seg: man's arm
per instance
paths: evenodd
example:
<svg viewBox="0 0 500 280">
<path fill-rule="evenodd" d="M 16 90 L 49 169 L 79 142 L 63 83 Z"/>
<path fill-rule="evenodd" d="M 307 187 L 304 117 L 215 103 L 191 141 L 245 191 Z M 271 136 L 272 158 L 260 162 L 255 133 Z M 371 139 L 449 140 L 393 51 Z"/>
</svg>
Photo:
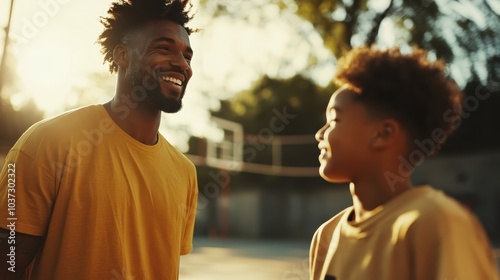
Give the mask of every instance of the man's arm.
<svg viewBox="0 0 500 280">
<path fill-rule="evenodd" d="M 9 280 L 13 280 L 24 279 L 26 269 L 31 263 L 42 242 L 43 237 L 24 234 L 15 231 L 15 238 L 11 238 L 11 231 L 6 229 L 0 228 L 0 279 Z"/>
</svg>

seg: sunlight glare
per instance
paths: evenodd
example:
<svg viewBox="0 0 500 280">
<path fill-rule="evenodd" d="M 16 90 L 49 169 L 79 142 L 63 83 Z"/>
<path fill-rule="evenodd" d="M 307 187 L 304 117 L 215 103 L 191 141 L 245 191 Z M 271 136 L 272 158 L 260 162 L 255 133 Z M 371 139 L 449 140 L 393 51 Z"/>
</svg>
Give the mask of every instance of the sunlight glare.
<svg viewBox="0 0 500 280">
<path fill-rule="evenodd" d="M 19 76 L 21 77 L 23 88 L 31 94 L 37 106 L 46 112 L 56 110 L 64 105 L 67 92 L 71 85 L 69 80 L 71 64 L 71 54 L 69 48 L 60 41 L 52 40 L 46 40 L 32 45 L 25 53 L 20 55 L 20 59 L 18 68 Z"/>
</svg>

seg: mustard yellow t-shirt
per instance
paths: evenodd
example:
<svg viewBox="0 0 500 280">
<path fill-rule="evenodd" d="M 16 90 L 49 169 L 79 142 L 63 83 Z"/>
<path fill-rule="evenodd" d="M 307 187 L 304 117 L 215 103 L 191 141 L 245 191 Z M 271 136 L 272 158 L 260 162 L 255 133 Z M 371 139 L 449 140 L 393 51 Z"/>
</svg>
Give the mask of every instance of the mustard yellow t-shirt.
<svg viewBox="0 0 500 280">
<path fill-rule="evenodd" d="M 338 280 L 361 279 L 388 280 L 458 280 L 485 279 L 492 280 L 500 278 L 489 242 L 481 225 L 470 212 L 441 192 L 428 186 L 421 186 L 408 191 L 374 210 L 372 216 L 358 223 L 352 221 L 353 208 L 349 207 L 322 225 L 316 232 L 312 241 L 310 253 L 310 280 L 334 279 Z"/>
<path fill-rule="evenodd" d="M 192 239 L 197 199 L 197 183 L 195 167 L 186 157 L 159 135 L 158 143 L 152 146 L 145 145 L 132 138 L 113 122 L 102 105 L 96 105 L 81 108 L 35 124 L 24 133 L 9 153 L 0 177 L 0 216 L 0 220 L 4 221 L 8 218 L 7 205 L 7 164 L 15 164 L 15 203 L 16 231 L 46 238 L 42 248 L 35 259 L 30 279 L 57 280 L 138 279 L 177 279 L 180 255 L 189 253 L 192 249 Z"/>
</svg>

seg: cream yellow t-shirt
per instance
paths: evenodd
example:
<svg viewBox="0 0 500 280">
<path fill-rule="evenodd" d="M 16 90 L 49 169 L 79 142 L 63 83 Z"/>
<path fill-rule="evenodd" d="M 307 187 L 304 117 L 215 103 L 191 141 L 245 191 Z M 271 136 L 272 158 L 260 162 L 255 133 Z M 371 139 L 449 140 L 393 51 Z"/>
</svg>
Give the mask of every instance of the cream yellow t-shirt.
<svg viewBox="0 0 500 280">
<path fill-rule="evenodd" d="M 177 279 L 180 255 L 189 253 L 192 248 L 192 239 L 197 199 L 197 183 L 195 167 L 186 157 L 159 135 L 158 143 L 152 146 L 144 145 L 128 135 L 113 122 L 102 105 L 96 105 L 81 108 L 35 124 L 24 133 L 9 153 L 0 177 L 0 201 L 3 208 L 7 206 L 7 164 L 15 164 L 16 231 L 46 238 L 43 247 L 36 257 L 30 279 L 56 280 L 133 279 Z M 7 211 L 0 211 L 0 219 L 5 222 L 8 216 Z"/>
<path fill-rule="evenodd" d="M 421 186 L 408 191 L 374 210 L 373 215 L 358 223 L 352 221 L 353 208 L 349 207 L 322 225 L 316 232 L 312 241 L 310 253 L 310 280 L 334 279 L 338 280 L 361 279 L 390 280 L 443 280 L 500 279 L 489 242 L 481 225 L 471 213 L 456 202 L 442 193 L 428 186 Z"/>
</svg>

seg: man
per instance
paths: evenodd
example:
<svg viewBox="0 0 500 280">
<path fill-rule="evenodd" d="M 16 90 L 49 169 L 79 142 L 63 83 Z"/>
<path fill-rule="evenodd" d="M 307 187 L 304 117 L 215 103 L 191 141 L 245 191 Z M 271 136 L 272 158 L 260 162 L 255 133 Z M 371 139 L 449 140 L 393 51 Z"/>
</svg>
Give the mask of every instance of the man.
<svg viewBox="0 0 500 280">
<path fill-rule="evenodd" d="M 180 109 L 187 84 L 192 75 L 190 64 L 193 53 L 188 39 L 192 30 L 185 26 L 191 18 L 189 1 L 128 0 L 113 3 L 102 22 L 105 28 L 99 38 L 105 60 L 110 64 L 110 72 L 117 72 L 117 84 L 114 98 L 106 104 L 83 107 L 35 124 L 23 134 L 9 153 L 0 177 L 0 215 L 2 231 L 1 254 L 1 279 L 92 279 L 178 279 L 179 257 L 192 251 L 192 239 L 197 199 L 197 179 L 194 165 L 158 133 L 161 112 L 174 113 Z M 26 276 L 22 276 L 31 263 Z"/>
<path fill-rule="evenodd" d="M 489 242 L 481 225 L 469 211 L 441 192 L 428 186 L 411 187 L 410 177 L 413 167 L 408 164 L 422 161 L 424 157 L 436 152 L 461 118 L 460 92 L 456 85 L 444 76 L 444 63 L 427 61 L 427 53 L 417 49 L 411 54 L 402 54 L 398 49 L 380 50 L 365 47 L 352 50 L 339 60 L 336 80 L 341 86 L 332 96 L 326 110 L 326 123 L 316 134 L 320 151 L 320 174 L 327 181 L 337 183 L 350 183 L 353 205 L 320 226 L 313 237 L 310 253 L 310 279 L 356 279 L 413 280 L 498 279 L 498 273 Z M 426 148 L 421 150 L 423 142 Z"/>
</svg>

